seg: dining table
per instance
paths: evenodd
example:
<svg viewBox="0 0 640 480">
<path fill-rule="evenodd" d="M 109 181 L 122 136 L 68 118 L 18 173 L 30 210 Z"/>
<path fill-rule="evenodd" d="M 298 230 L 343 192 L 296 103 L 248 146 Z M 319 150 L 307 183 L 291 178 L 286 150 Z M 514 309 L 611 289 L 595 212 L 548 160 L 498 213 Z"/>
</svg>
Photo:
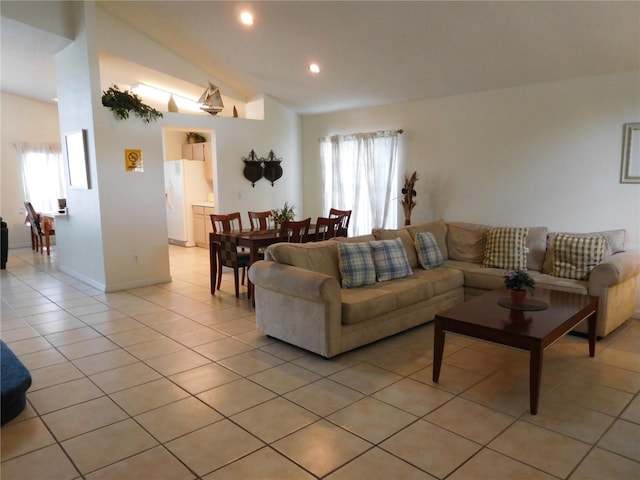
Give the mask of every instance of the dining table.
<svg viewBox="0 0 640 480">
<path fill-rule="evenodd" d="M 238 247 L 245 247 L 249 252 L 249 266 L 260 259 L 260 250 L 261 250 L 273 244 L 287 241 L 287 233 L 284 229 L 276 228 L 277 229 L 259 230 L 253 230 L 245 229 L 226 232 L 209 232 L 210 266 L 210 280 L 211 294 L 215 295 L 218 265 L 217 267 L 219 246 L 223 238 L 229 238 L 234 239 Z M 252 285 L 249 279 L 247 279 L 248 298 L 255 304 L 255 300 L 252 294 Z M 315 240 L 315 225 L 311 225 L 309 232 L 309 241 Z"/>
</svg>

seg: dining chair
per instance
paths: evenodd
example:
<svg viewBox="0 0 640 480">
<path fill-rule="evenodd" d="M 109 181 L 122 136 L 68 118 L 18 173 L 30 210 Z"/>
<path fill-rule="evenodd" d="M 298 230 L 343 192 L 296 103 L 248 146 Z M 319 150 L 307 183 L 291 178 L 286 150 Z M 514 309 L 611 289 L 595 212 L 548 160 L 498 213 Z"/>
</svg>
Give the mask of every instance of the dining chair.
<svg viewBox="0 0 640 480">
<path fill-rule="evenodd" d="M 270 210 L 266 211 L 259 212 L 251 211 L 248 212 L 248 216 L 250 220 L 251 226 L 251 230 L 254 231 L 267 230 L 273 228 L 273 223 L 272 214 Z"/>
<path fill-rule="evenodd" d="M 235 296 L 239 298 L 239 269 L 243 270 L 242 279 L 244 285 L 245 272 L 250 262 L 250 258 L 249 254 L 238 249 L 237 238 L 233 236 L 222 234 L 219 241 L 218 260 L 218 272 L 217 289 L 220 290 L 221 276 L 221 272 L 222 266 L 228 267 L 233 269 L 234 278 Z"/>
<path fill-rule="evenodd" d="M 323 217 L 318 217 L 316 223 L 315 237 L 315 241 L 327 240 L 338 236 L 338 232 L 341 225 L 342 217 L 335 217 L 331 218 Z"/>
<path fill-rule="evenodd" d="M 348 237 L 348 228 L 351 214 L 353 210 L 339 210 L 334 208 L 330 208 L 329 217 L 332 218 L 337 217 L 341 219 L 340 226 L 336 236 L 344 237 Z"/>
<path fill-rule="evenodd" d="M 308 240 L 310 224 L 311 224 L 311 217 L 300 221 L 283 221 L 281 228 L 287 232 L 287 241 L 291 243 L 306 243 Z"/>
<path fill-rule="evenodd" d="M 32 205 L 31 202 L 26 201 L 24 204 L 27 212 L 27 216 L 31 231 L 32 250 L 39 250 L 42 255 L 44 251 L 44 241 L 45 233 L 41 222 L 41 218 Z M 51 235 L 55 235 L 55 230 L 51 229 L 47 232 Z M 50 248 L 49 246 L 47 254 L 50 255 Z"/>
<path fill-rule="evenodd" d="M 238 271 L 242 267 L 242 285 L 245 285 L 246 269 L 250 260 L 250 254 L 237 246 L 237 242 L 232 242 L 230 237 L 225 237 L 229 240 L 219 242 L 218 255 L 218 272 L 216 289 L 220 290 L 222 271 L 222 267 L 225 266 L 234 269 L 235 293 L 237 298 L 239 296 Z M 229 214 L 211 214 L 210 216 L 214 233 L 226 233 L 242 230 L 241 212 L 234 212 Z"/>
</svg>

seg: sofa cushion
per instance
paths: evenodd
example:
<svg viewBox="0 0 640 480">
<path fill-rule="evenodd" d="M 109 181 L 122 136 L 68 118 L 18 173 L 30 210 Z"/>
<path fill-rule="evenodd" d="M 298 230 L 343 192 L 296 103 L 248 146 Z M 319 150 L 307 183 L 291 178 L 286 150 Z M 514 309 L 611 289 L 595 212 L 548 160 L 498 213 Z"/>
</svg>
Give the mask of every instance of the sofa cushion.
<svg viewBox="0 0 640 480">
<path fill-rule="evenodd" d="M 339 264 L 339 268 L 342 280 L 342 288 L 354 288 L 375 283 L 376 279 L 376 272 L 371 250 L 369 243 L 365 242 L 354 243 L 338 242 L 337 245 Z"/>
<path fill-rule="evenodd" d="M 442 220 L 429 222 L 415 225 L 410 225 L 403 228 L 408 230 L 412 238 L 415 239 L 417 233 L 428 232 L 432 233 L 438 245 L 440 251 L 444 259 L 448 259 L 447 240 L 447 234 L 448 228 L 446 223 Z"/>
<path fill-rule="evenodd" d="M 554 243 L 554 259 L 552 276 L 554 276 L 584 281 L 588 280 L 590 271 L 602 260 L 604 253 L 606 238 L 601 235 L 588 236 L 563 234 L 557 234 Z"/>
<path fill-rule="evenodd" d="M 525 269 L 527 265 L 527 256 L 528 250 L 526 246 L 526 241 L 528 234 L 528 228 L 497 227 L 489 229 L 487 233 L 483 264 L 484 267 L 489 267 L 506 269 L 511 270 L 518 270 Z"/>
<path fill-rule="evenodd" d="M 443 267 L 439 267 L 428 270 L 418 269 L 414 272 L 415 279 L 426 282 L 432 287 L 434 296 L 449 292 L 464 286 L 464 277 L 463 272 L 457 269 Z"/>
<path fill-rule="evenodd" d="M 369 244 L 372 251 L 376 274 L 376 278 L 380 282 L 411 276 L 413 273 L 408 261 L 406 251 L 401 238 L 397 238 L 393 240 L 370 241 Z"/>
<path fill-rule="evenodd" d="M 623 229 L 616 230 L 612 230 L 588 233 L 574 233 L 562 232 L 576 236 L 592 236 L 597 235 L 606 237 L 606 243 L 603 258 L 607 258 L 613 254 L 625 251 L 627 240 L 627 232 Z M 547 241 L 546 254 L 544 260 L 542 271 L 544 273 L 551 274 L 553 270 L 554 258 L 554 244 L 557 233 L 552 232 L 547 235 Z"/>
<path fill-rule="evenodd" d="M 583 281 L 558 277 L 546 274 L 540 274 L 535 276 L 536 284 L 536 288 L 545 288 L 558 291 L 563 291 L 577 293 L 586 295 L 589 294 L 588 285 L 588 281 Z M 534 298 L 536 295 L 536 291 L 534 288 L 533 294 Z"/>
<path fill-rule="evenodd" d="M 411 268 L 417 268 L 419 264 L 417 254 L 414 245 L 413 238 L 410 233 L 406 228 L 402 228 L 393 230 L 377 228 L 372 230 L 372 232 L 376 240 L 392 240 L 396 238 L 400 238 L 405 248 L 408 260 Z"/>
<path fill-rule="evenodd" d="M 444 259 L 434 236 L 431 232 L 420 232 L 416 234 L 415 241 L 415 246 L 420 265 L 425 269 L 430 269 L 442 265 Z"/>
<path fill-rule="evenodd" d="M 527 269 L 541 272 L 543 268 L 543 265 L 546 252 L 547 242 L 547 235 L 548 231 L 546 227 L 529 227 L 526 244 L 528 249 L 527 262 Z"/>
<path fill-rule="evenodd" d="M 444 267 L 452 269 L 458 269 L 464 274 L 464 286 L 466 290 L 468 288 L 486 290 L 493 290 L 505 287 L 503 278 L 506 270 L 500 268 L 496 268 L 484 267 L 480 264 L 450 260 L 444 262 Z"/>
<path fill-rule="evenodd" d="M 434 287 L 432 283 L 412 277 L 406 277 L 382 284 L 379 284 L 379 288 L 394 294 L 396 298 L 396 309 L 403 308 L 420 302 L 428 299 L 432 297 L 434 293 Z"/>
<path fill-rule="evenodd" d="M 380 289 L 379 284 L 358 288 L 342 290 L 342 324 L 354 324 L 392 311 L 396 309 L 396 296 L 393 292 Z"/>
<path fill-rule="evenodd" d="M 484 256 L 486 241 L 486 233 L 489 228 L 487 225 L 459 222 L 447 223 L 448 228 L 447 239 L 448 259 L 476 263 L 482 263 Z"/>
<path fill-rule="evenodd" d="M 304 243 L 305 244 L 283 242 L 272 245 L 267 248 L 268 257 L 275 262 L 294 266 L 331 276 L 340 280 L 340 272 L 338 266 L 338 252 L 336 242 L 327 239 L 327 241 Z"/>
</svg>

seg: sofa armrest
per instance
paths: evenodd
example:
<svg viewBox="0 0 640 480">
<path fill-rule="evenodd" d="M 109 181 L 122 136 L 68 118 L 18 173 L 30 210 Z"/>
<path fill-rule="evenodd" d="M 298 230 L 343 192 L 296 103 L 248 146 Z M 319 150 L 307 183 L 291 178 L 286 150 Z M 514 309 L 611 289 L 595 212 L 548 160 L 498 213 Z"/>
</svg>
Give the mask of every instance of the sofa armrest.
<svg viewBox="0 0 640 480">
<path fill-rule="evenodd" d="M 283 294 L 323 303 L 329 303 L 334 302 L 341 303 L 341 289 L 338 280 L 333 277 L 297 267 L 269 261 L 257 261 L 249 268 L 249 278 L 256 286 Z"/>
<path fill-rule="evenodd" d="M 611 286 L 636 276 L 640 273 L 640 251 L 636 250 L 627 250 L 629 251 L 620 252 L 610 256 L 594 267 L 589 276 L 589 292 L 593 295 L 601 295 L 604 290 Z"/>
</svg>

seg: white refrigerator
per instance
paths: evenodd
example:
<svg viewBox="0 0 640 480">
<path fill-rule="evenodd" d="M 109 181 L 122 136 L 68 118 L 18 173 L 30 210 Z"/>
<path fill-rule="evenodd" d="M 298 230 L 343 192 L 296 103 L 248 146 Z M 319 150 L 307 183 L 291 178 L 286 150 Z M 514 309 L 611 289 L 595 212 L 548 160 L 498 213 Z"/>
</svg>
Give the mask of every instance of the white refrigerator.
<svg viewBox="0 0 640 480">
<path fill-rule="evenodd" d="M 194 235 L 192 204 L 207 201 L 211 186 L 205 178 L 204 161 L 180 159 L 179 160 L 164 161 L 166 206 L 166 212 L 169 243 L 189 247 L 196 246 Z"/>
</svg>

